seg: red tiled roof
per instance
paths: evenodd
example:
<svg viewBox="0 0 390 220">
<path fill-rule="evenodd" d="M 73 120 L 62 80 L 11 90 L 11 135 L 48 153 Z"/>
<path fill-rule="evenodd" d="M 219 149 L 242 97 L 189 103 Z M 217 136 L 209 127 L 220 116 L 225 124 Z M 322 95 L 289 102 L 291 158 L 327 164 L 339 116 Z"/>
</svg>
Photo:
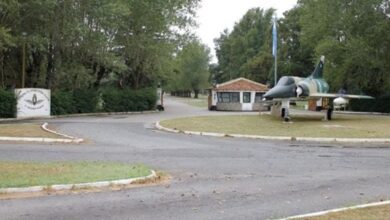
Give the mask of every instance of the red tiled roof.
<svg viewBox="0 0 390 220">
<path fill-rule="evenodd" d="M 249 80 L 245 78 L 238 78 L 224 83 L 222 84 L 218 84 L 215 90 L 218 91 L 267 91 L 269 90 L 266 85 Z"/>
</svg>

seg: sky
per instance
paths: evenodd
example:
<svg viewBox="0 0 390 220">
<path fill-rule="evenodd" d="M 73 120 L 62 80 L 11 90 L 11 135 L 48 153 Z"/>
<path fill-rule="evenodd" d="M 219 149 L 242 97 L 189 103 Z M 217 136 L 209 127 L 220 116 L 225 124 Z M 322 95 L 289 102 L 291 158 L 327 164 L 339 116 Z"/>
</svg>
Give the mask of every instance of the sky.
<svg viewBox="0 0 390 220">
<path fill-rule="evenodd" d="M 197 13 L 197 21 L 199 26 L 196 30 L 196 32 L 204 44 L 211 48 L 212 62 L 216 64 L 217 60 L 215 57 L 214 44 L 213 40 L 219 37 L 221 32 L 225 29 L 232 30 L 235 23 L 239 21 L 248 10 L 255 7 L 260 7 L 264 9 L 272 8 L 276 9 L 277 17 L 282 17 L 283 13 L 284 12 L 294 7 L 297 1 L 298 0 L 202 0 L 200 8 Z"/>
</svg>

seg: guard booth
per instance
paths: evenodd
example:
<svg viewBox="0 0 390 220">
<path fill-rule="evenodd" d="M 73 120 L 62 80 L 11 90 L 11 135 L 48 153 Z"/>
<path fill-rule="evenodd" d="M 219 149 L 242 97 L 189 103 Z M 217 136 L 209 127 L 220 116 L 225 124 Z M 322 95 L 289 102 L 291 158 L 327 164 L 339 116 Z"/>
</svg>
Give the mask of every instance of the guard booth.
<svg viewBox="0 0 390 220">
<path fill-rule="evenodd" d="M 266 85 L 244 78 L 237 78 L 221 84 L 216 84 L 209 90 L 208 105 L 208 110 L 227 111 L 267 111 L 268 107 L 263 106 L 262 102 L 263 96 L 269 89 Z"/>
</svg>

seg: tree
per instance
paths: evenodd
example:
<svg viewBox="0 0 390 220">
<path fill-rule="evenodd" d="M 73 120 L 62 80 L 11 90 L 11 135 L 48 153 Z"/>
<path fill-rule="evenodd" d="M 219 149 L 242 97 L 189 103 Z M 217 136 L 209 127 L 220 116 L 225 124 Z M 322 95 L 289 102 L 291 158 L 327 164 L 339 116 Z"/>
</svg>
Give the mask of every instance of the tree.
<svg viewBox="0 0 390 220">
<path fill-rule="evenodd" d="M 33 87 L 44 87 L 54 89 L 98 88 L 103 85 L 112 84 L 138 89 L 143 87 L 152 86 L 167 79 L 171 71 L 174 54 L 183 43 L 188 40 L 188 28 L 194 24 L 193 19 L 199 0 L 174 0 L 170 1 L 156 0 L 135 1 L 131 0 L 77 0 L 73 1 L 57 0 L 5 0 L 0 3 L 0 62 L 2 73 L 1 86 L 21 87 L 22 54 L 26 54 L 26 86 Z"/>
<path fill-rule="evenodd" d="M 175 90 L 183 91 L 188 90 L 192 90 L 195 94 L 194 98 L 198 98 L 199 90 L 203 89 L 209 85 L 208 82 L 210 75 L 208 65 L 210 59 L 209 50 L 206 46 L 202 44 L 197 40 L 193 40 L 193 41 L 184 46 L 182 50 L 178 53 L 177 58 L 177 68 L 176 75 L 172 82 L 174 86 L 170 86 Z"/>
<path fill-rule="evenodd" d="M 266 83 L 269 71 L 272 67 L 271 42 L 271 22 L 274 11 L 273 9 L 265 10 L 259 8 L 255 8 L 249 10 L 238 23 L 236 23 L 232 32 L 225 30 L 218 39 L 215 40 L 216 46 L 216 53 L 218 60 L 220 70 L 222 74 L 221 78 L 225 81 L 241 76 Z"/>
<path fill-rule="evenodd" d="M 390 75 L 389 61 L 390 27 L 389 6 L 388 1 L 382 0 L 359 0 L 355 1 L 320 0 L 316 1 L 300 0 L 299 4 L 303 11 L 300 19 L 302 40 L 305 44 L 314 48 L 315 54 L 314 56 L 325 55 L 328 61 L 324 73 L 326 77 L 335 91 L 343 87 L 351 93 L 366 93 L 371 95 L 378 96 L 387 92 L 389 87 Z"/>
</svg>

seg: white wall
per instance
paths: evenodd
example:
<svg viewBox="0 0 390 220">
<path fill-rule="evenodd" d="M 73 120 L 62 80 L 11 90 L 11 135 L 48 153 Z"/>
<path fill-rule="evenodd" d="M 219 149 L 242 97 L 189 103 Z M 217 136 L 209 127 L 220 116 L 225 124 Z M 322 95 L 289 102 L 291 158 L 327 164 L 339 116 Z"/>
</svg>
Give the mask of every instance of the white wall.
<svg viewBox="0 0 390 220">
<path fill-rule="evenodd" d="M 17 118 L 34 117 L 46 117 L 50 116 L 50 112 L 51 94 L 50 90 L 33 88 L 26 88 L 22 89 L 15 89 L 15 92 L 17 100 Z"/>
</svg>

